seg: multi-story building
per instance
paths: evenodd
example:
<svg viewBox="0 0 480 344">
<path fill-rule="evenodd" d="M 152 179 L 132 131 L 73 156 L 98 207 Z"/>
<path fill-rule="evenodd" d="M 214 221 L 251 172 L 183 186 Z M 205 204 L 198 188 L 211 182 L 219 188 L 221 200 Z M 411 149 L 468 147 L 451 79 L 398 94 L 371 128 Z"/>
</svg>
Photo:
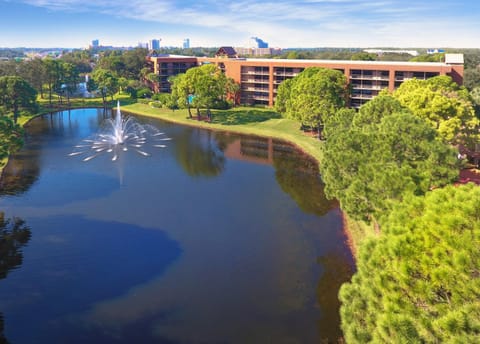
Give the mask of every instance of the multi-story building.
<svg viewBox="0 0 480 344">
<path fill-rule="evenodd" d="M 183 41 L 183 49 L 189 49 L 190 47 L 190 40 L 189 38 L 185 38 Z"/>
<path fill-rule="evenodd" d="M 268 43 L 257 37 L 251 37 L 250 39 L 251 45 L 250 43 L 250 47 L 257 48 L 268 48 Z"/>
<path fill-rule="evenodd" d="M 237 52 L 238 56 L 248 56 L 257 57 L 269 55 L 279 55 L 283 52 L 281 48 L 252 48 L 238 47 L 234 47 L 235 51 Z"/>
<path fill-rule="evenodd" d="M 154 71 L 162 77 L 166 75 L 162 66 L 167 65 L 180 64 L 185 68 L 203 64 L 211 63 L 215 64 L 224 71 L 226 75 L 234 79 L 241 87 L 239 103 L 246 105 L 258 105 L 273 106 L 279 85 L 285 80 L 294 77 L 308 67 L 320 67 L 333 69 L 341 71 L 347 78 L 351 86 L 351 92 L 349 100 L 349 105 L 356 108 L 378 95 L 381 90 L 386 89 L 393 91 L 404 81 L 414 78 L 421 79 L 427 79 L 435 76 L 444 75 L 451 76 L 453 80 L 459 84 L 463 84 L 463 54 L 446 54 L 445 62 L 440 63 L 422 62 L 347 61 L 329 60 L 301 60 L 279 59 L 246 59 L 230 57 L 225 54 L 220 54 L 215 58 L 198 57 L 150 57 Z M 181 69 L 170 69 L 173 74 Z M 167 89 L 166 85 L 159 88 Z M 229 49 L 221 48 L 224 52 Z"/>
<path fill-rule="evenodd" d="M 148 46 L 149 50 L 159 50 L 160 48 L 160 43 L 161 39 L 151 39 L 149 42 Z"/>
<path fill-rule="evenodd" d="M 148 57 L 147 61 L 153 73 L 157 74 L 159 77 L 159 82 L 150 84 L 151 88 L 156 92 L 170 92 L 170 87 L 169 78 L 176 75 L 181 73 L 185 73 L 188 69 L 199 65 L 197 57 L 184 56 L 176 55 L 159 55 Z"/>
</svg>

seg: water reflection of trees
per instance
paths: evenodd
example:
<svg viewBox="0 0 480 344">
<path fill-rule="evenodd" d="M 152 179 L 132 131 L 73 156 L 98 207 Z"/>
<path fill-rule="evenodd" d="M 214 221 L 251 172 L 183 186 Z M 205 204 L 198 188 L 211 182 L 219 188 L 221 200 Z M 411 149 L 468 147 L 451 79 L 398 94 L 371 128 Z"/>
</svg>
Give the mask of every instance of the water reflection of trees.
<svg viewBox="0 0 480 344">
<path fill-rule="evenodd" d="M 318 163 L 312 158 L 306 154 L 301 152 L 292 145 L 284 142 L 275 140 L 273 151 L 273 163 L 276 171 L 275 172 L 276 179 L 283 191 L 290 195 L 304 212 L 320 216 L 324 215 L 337 206 L 337 202 L 327 199 L 324 193 L 324 185 L 321 180 L 318 167 Z"/>
<path fill-rule="evenodd" d="M 321 341 L 327 343 L 342 342 L 342 332 L 340 328 L 340 316 L 339 312 L 340 306 L 340 302 L 338 296 L 338 292 L 342 284 L 350 280 L 353 274 L 355 269 L 352 256 L 347 252 L 331 252 L 319 258 L 318 263 L 323 267 L 323 273 L 317 285 L 317 301 L 322 312 L 322 316 L 319 320 L 318 325 Z"/>
<path fill-rule="evenodd" d="M 183 130 L 172 135 L 175 142 L 174 148 L 176 160 L 187 174 L 194 177 L 214 177 L 218 175 L 224 170 L 225 164 L 225 158 L 223 153 L 217 146 L 214 133 L 210 131 L 204 131 L 192 128 L 183 128 Z"/>
<path fill-rule="evenodd" d="M 31 147 L 27 150 L 21 150 L 11 157 L 8 164 L 4 169 L 2 177 L 0 180 L 0 195 L 18 195 L 28 191 L 31 186 L 36 182 L 40 174 L 39 151 L 38 147 Z"/>
<path fill-rule="evenodd" d="M 62 139 L 65 137 L 82 137 L 81 131 L 82 121 L 86 121 L 90 131 L 97 131 L 99 126 L 109 114 L 102 109 L 95 109 L 95 116 L 72 116 L 71 111 L 66 111 L 45 115 L 34 119 L 26 125 L 26 146 L 11 157 L 8 164 L 5 168 L 0 183 L 0 195 L 18 195 L 28 191 L 33 184 L 37 181 L 41 171 L 41 167 L 40 156 L 45 145 L 50 144 L 55 140 Z"/>
<path fill-rule="evenodd" d="M 30 240 L 31 234 L 30 228 L 26 225 L 25 221 L 19 218 L 5 219 L 4 214 L 0 212 L 0 279 L 6 278 L 9 272 L 14 269 L 19 267 L 23 261 L 23 256 L 22 249 L 28 242 Z M 0 311 L 0 344 L 8 343 L 8 342 L 4 335 L 4 320 L 3 315 Z"/>
</svg>

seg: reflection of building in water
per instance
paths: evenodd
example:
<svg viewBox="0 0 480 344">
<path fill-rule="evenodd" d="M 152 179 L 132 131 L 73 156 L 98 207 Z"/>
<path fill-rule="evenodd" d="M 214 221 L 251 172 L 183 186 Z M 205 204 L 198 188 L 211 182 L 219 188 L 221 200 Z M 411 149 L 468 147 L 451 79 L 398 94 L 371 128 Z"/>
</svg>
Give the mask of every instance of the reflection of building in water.
<svg viewBox="0 0 480 344">
<path fill-rule="evenodd" d="M 272 138 L 248 137 L 240 137 L 240 138 L 232 142 L 225 148 L 224 153 L 228 158 L 245 161 L 262 164 L 273 165 L 273 151 L 274 147 Z"/>
<path fill-rule="evenodd" d="M 288 142 L 276 139 L 250 136 L 240 136 L 239 138 L 232 141 L 223 149 L 225 156 L 229 158 L 239 160 L 262 164 L 273 165 L 276 159 L 287 158 L 295 160 L 301 159 L 305 159 L 309 160 L 306 155 L 299 150 L 296 146 Z M 317 166 L 312 157 L 313 164 L 308 164 L 311 166 Z M 316 173 L 318 173 L 318 169 L 316 169 Z"/>
</svg>

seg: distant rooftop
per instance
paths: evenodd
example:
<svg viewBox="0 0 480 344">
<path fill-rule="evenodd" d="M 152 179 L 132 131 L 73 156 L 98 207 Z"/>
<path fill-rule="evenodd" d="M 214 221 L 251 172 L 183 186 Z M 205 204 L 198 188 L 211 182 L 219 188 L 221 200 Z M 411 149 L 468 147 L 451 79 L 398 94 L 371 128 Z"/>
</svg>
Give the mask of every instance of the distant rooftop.
<svg viewBox="0 0 480 344">
<path fill-rule="evenodd" d="M 445 63 L 448 64 L 464 64 L 464 55 L 462 54 L 455 54 L 447 53 L 449 54 L 445 54 Z"/>
<path fill-rule="evenodd" d="M 377 49 L 364 49 L 363 51 L 368 53 L 379 54 L 389 53 L 404 54 L 408 54 L 413 56 L 417 56 L 419 55 L 418 51 L 414 50 L 402 50 L 394 49 L 396 50 L 390 49 L 391 50 Z"/>
<path fill-rule="evenodd" d="M 156 57 L 173 58 L 197 58 L 194 56 L 181 55 L 167 54 L 153 54 L 149 56 L 152 57 Z"/>
<path fill-rule="evenodd" d="M 416 62 L 394 61 L 374 61 L 352 60 L 323 60 L 315 59 L 317 60 L 309 59 L 285 59 L 253 58 L 239 58 L 238 60 L 248 61 L 255 62 L 270 62 L 272 61 L 284 63 L 296 63 L 300 64 L 309 63 L 339 64 L 360 65 L 369 65 L 408 66 L 444 66 L 450 64 L 463 64 L 463 54 L 451 54 L 454 55 L 461 55 L 462 62 Z M 459 56 L 456 60 L 460 60 Z"/>
</svg>

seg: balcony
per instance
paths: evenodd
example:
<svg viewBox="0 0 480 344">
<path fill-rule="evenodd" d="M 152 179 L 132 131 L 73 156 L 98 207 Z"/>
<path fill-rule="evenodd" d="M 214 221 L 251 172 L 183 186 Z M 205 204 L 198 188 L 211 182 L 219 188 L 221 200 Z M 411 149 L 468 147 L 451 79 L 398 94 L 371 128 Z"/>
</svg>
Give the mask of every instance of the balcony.
<svg viewBox="0 0 480 344">
<path fill-rule="evenodd" d="M 241 74 L 244 75 L 269 75 L 271 74 L 267 71 L 255 71 L 250 70 L 246 71 L 242 71 Z"/>
<path fill-rule="evenodd" d="M 387 81 L 389 80 L 389 76 L 373 75 L 354 74 L 353 74 L 349 76 L 351 80 L 368 80 L 383 81 Z"/>
<path fill-rule="evenodd" d="M 255 78 L 255 79 L 248 78 L 246 79 L 242 79 L 241 82 L 244 83 L 256 83 L 269 84 L 269 80 L 267 79 L 259 79 Z"/>
<path fill-rule="evenodd" d="M 375 85 L 352 85 L 352 89 L 355 90 L 381 90 L 387 88 L 388 88 L 388 84 L 387 86 Z"/>
<path fill-rule="evenodd" d="M 369 95 L 365 94 L 352 94 L 350 97 L 350 99 L 368 100 L 369 100 L 373 99 L 374 95 L 370 94 Z"/>
</svg>

